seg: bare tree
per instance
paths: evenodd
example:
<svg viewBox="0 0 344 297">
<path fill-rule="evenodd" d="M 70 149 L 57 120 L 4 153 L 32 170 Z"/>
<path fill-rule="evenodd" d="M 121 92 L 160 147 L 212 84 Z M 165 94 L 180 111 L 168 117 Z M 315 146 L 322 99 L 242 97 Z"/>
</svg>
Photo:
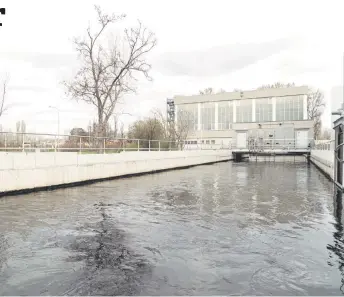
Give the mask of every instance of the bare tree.
<svg viewBox="0 0 344 297">
<path fill-rule="evenodd" d="M 111 116 L 120 97 L 127 93 L 136 91 L 134 84 L 137 79 L 135 74 L 143 74 L 147 79 L 151 79 L 148 73 L 152 66 L 146 62 L 145 56 L 153 49 L 156 44 L 156 40 L 155 35 L 144 27 L 139 20 L 137 27 L 125 29 L 123 44 L 116 42 L 108 47 L 101 45 L 101 38 L 105 33 L 107 28 L 112 24 L 124 19 L 126 15 L 110 15 L 102 12 L 98 6 L 95 6 L 98 18 L 99 28 L 94 33 L 89 26 L 87 30 L 87 35 L 85 39 L 77 38 L 73 41 L 82 63 L 82 66 L 77 73 L 73 80 L 69 82 L 64 82 L 68 95 L 77 100 L 82 100 L 90 104 L 94 105 L 97 109 L 99 136 L 104 135 L 105 127 Z"/>
<path fill-rule="evenodd" d="M 22 122 L 18 121 L 16 123 L 16 139 L 17 143 L 19 143 L 22 141 L 20 140 L 21 138 L 19 134 L 20 132 L 21 123 Z"/>
<path fill-rule="evenodd" d="M 225 93 L 226 91 L 222 88 L 220 88 L 218 92 L 215 92 L 213 88 L 210 87 L 203 90 L 200 90 L 199 93 L 201 95 L 207 95 L 216 94 Z"/>
<path fill-rule="evenodd" d="M 9 79 L 7 74 L 5 78 L 3 81 L 1 86 L 0 109 L 0 118 L 7 109 L 5 103 L 7 95 L 8 81 Z"/>
<path fill-rule="evenodd" d="M 26 124 L 24 120 L 22 120 L 21 123 L 21 131 L 22 133 L 26 133 Z"/>
<path fill-rule="evenodd" d="M 157 109 L 152 111 L 156 119 L 158 119 L 161 124 L 163 128 L 164 134 L 164 138 L 174 142 L 178 144 L 181 150 L 183 148 L 186 140 L 192 130 L 192 128 L 194 125 L 194 118 L 190 112 L 183 110 L 179 110 L 177 116 L 177 121 L 171 125 L 168 123 L 166 118 L 160 110 Z"/>
<path fill-rule="evenodd" d="M 126 135 L 125 134 L 124 128 L 124 124 L 125 123 L 121 122 L 120 131 L 120 138 L 123 139 L 124 139 Z"/>
<path fill-rule="evenodd" d="M 214 92 L 213 88 L 209 87 L 203 90 L 200 90 L 199 93 L 201 95 L 207 95 L 214 94 Z"/>
<path fill-rule="evenodd" d="M 307 96 L 307 108 L 308 118 L 314 121 L 313 122 L 314 139 L 318 139 L 320 135 L 322 128 L 322 126 L 321 117 L 324 111 L 325 105 L 323 93 L 318 89 L 316 90 L 309 89 L 309 92 Z"/>
<path fill-rule="evenodd" d="M 116 138 L 118 133 L 118 119 L 116 115 L 113 115 L 114 124 L 113 133 L 113 137 Z"/>
<path fill-rule="evenodd" d="M 320 139 L 325 140 L 331 140 L 332 134 L 332 129 L 326 128 L 321 131 Z"/>
<path fill-rule="evenodd" d="M 294 87 L 295 85 L 295 83 L 285 83 L 287 84 L 280 82 L 276 82 L 272 84 L 263 85 L 257 88 L 258 90 L 262 89 L 279 88 L 283 88 Z"/>
<path fill-rule="evenodd" d="M 156 108 L 151 111 L 152 115 L 152 117 L 156 119 L 160 122 L 162 129 L 162 137 L 163 139 L 167 139 L 171 141 L 173 140 L 173 135 L 174 135 L 172 126 L 169 124 L 166 117 L 160 109 Z"/>
</svg>

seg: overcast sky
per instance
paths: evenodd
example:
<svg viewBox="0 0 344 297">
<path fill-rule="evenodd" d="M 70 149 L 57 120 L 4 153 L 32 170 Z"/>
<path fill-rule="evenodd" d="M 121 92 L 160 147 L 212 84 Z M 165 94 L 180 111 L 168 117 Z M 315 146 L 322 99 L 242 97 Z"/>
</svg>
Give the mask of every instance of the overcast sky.
<svg viewBox="0 0 344 297">
<path fill-rule="evenodd" d="M 123 25 L 130 26 L 134 20 L 139 19 L 156 34 L 158 45 L 149 56 L 152 67 L 153 82 L 140 81 L 137 94 L 123 98 L 123 104 L 118 105 L 117 112 L 131 112 L 134 116 L 122 115 L 121 120 L 126 123 L 149 113 L 152 108 L 165 108 L 166 98 L 179 94 L 191 95 L 206 87 L 221 88 L 230 91 L 234 88 L 253 89 L 260 85 L 278 81 L 309 85 L 323 90 L 328 105 L 324 119 L 326 125 L 330 127 L 330 103 L 342 100 L 333 88 L 341 89 L 344 45 L 343 32 L 344 28 L 343 1 L 263 1 L 229 1 L 185 1 L 129 1 L 99 1 L 62 1 L 27 1 L 3 0 L 0 5 L 7 9 L 6 16 L 0 16 L 0 30 L 0 78 L 10 73 L 10 87 L 7 104 L 11 106 L 6 114 L 0 120 L 3 126 L 14 131 L 16 120 L 25 120 L 29 131 L 36 132 L 57 132 L 57 112 L 48 106 L 57 106 L 60 110 L 60 131 L 64 132 L 74 127 L 86 127 L 96 114 L 92 106 L 67 99 L 60 82 L 72 75 L 76 68 L 77 58 L 72 42 L 73 36 L 82 36 L 89 23 L 95 23 L 94 4 L 99 5 L 108 11 L 127 14 L 127 20 L 113 34 L 121 32 Z"/>
</svg>

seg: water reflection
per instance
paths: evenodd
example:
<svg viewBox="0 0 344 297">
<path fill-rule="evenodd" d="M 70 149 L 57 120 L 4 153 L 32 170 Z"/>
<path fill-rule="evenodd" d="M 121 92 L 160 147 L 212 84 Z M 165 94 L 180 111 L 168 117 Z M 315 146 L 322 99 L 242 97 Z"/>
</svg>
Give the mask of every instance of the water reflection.
<svg viewBox="0 0 344 297">
<path fill-rule="evenodd" d="M 65 247 L 74 253 L 65 261 L 72 262 L 78 262 L 82 261 L 86 264 L 84 270 L 80 278 L 74 281 L 73 287 L 64 292 L 63 295 L 138 295 L 143 285 L 142 279 L 150 274 L 150 266 L 144 258 L 133 251 L 125 244 L 125 233 L 116 227 L 110 215 L 107 214 L 107 209 L 114 205 L 101 202 L 93 205 L 100 214 L 101 220 L 95 224 L 87 224 L 77 229 L 82 235 L 76 237 Z M 91 282 L 86 280 L 92 280 Z"/>
<path fill-rule="evenodd" d="M 343 277 L 343 236 L 341 212 L 341 201 L 337 195 L 333 206 L 333 190 L 330 182 L 305 162 L 262 162 L 226 163 L 127 179 L 106 182 L 83 187 L 0 199 L 0 215 L 2 219 L 0 226 L 0 295 L 184 295 L 320 295 L 339 295 Z"/>
<path fill-rule="evenodd" d="M 343 225 L 343 216 L 342 218 L 343 206 L 342 201 L 343 195 L 342 191 L 336 188 L 334 198 L 334 215 L 335 221 L 334 225 L 336 230 L 333 234 L 334 239 L 334 243 L 326 246 L 330 252 L 330 261 L 327 263 L 331 266 L 337 265 L 342 277 L 341 282 L 340 290 L 344 295 L 344 248 Z M 338 259 L 333 262 L 333 257 L 333 253 Z"/>
</svg>

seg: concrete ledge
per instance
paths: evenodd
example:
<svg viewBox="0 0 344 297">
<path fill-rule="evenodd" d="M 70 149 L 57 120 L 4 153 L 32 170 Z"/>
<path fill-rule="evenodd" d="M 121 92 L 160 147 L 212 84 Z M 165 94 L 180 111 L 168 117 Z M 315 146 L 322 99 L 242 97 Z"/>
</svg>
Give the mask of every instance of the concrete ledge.
<svg viewBox="0 0 344 297">
<path fill-rule="evenodd" d="M 28 155 L 25 160 L 25 154 L 16 154 L 0 155 L 0 196 L 13 195 L 38 191 L 77 186 L 113 179 L 143 175 L 171 170 L 190 168 L 190 167 L 228 161 L 232 159 L 231 151 L 225 150 L 219 151 L 195 151 L 191 152 L 187 151 L 172 152 L 149 152 L 127 153 L 112 155 L 79 155 L 73 153 L 64 157 L 65 153 L 48 153 L 50 156 L 38 154 Z M 23 164 L 18 161 L 12 162 L 17 158 L 22 161 L 28 160 L 28 164 Z M 7 159 L 7 162 L 1 162 Z"/>
<path fill-rule="evenodd" d="M 312 150 L 311 153 L 310 158 L 310 162 L 316 166 L 326 177 L 332 181 L 334 181 L 334 152 L 332 151 Z"/>
</svg>

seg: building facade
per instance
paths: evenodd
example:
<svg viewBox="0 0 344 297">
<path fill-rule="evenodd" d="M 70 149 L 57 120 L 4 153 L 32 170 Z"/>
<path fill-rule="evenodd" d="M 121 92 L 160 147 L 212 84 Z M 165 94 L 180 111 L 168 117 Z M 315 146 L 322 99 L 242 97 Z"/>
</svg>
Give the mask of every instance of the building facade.
<svg viewBox="0 0 344 297">
<path fill-rule="evenodd" d="M 294 141 L 298 147 L 307 147 L 313 137 L 313 121 L 308 119 L 307 110 L 307 99 L 308 87 L 293 87 L 289 88 L 268 89 L 248 91 L 223 93 L 218 94 L 187 96 L 174 96 L 175 114 L 175 122 L 176 126 L 188 123 L 188 130 L 186 142 L 186 146 L 190 148 L 202 145 L 215 147 L 220 146 L 234 145 L 239 148 L 244 148 L 248 146 L 250 140 L 255 139 L 260 139 L 261 141 L 276 144 L 281 146 L 290 144 Z"/>
</svg>

